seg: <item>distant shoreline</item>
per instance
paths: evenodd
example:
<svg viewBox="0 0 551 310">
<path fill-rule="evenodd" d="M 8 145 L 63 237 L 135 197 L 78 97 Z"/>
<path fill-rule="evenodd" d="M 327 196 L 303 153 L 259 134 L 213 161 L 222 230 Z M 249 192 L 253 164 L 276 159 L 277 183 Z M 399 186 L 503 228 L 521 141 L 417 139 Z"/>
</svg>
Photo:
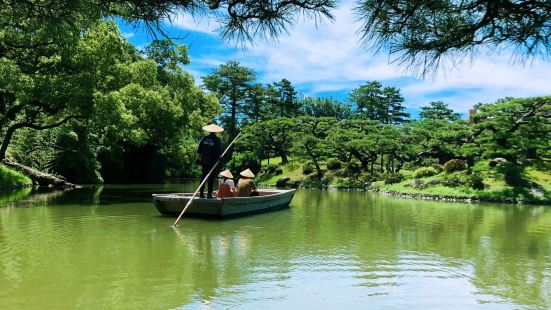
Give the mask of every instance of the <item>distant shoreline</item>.
<svg viewBox="0 0 551 310">
<path fill-rule="evenodd" d="M 538 205 L 551 205 L 551 200 L 523 200 L 508 198 L 496 199 L 485 197 L 474 196 L 470 197 L 449 195 L 440 195 L 425 193 L 407 193 L 395 191 L 373 189 L 357 187 L 345 188 L 341 188 L 331 185 L 323 187 L 306 187 L 301 185 L 297 188 L 308 189 L 317 189 L 333 191 L 358 191 L 375 193 L 379 195 L 383 196 L 407 199 L 428 200 L 448 202 L 477 203 L 498 203 L 515 204 L 519 205 L 523 204 Z M 259 187 L 268 187 L 272 188 L 277 187 L 274 185 L 263 183 L 259 183 Z"/>
</svg>

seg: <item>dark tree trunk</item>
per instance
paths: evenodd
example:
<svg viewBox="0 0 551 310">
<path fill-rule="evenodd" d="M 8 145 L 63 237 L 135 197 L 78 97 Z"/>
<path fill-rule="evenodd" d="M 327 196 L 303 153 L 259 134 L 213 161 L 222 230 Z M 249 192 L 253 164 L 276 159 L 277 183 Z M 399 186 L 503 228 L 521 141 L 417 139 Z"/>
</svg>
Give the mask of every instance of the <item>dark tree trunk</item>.
<svg viewBox="0 0 551 310">
<path fill-rule="evenodd" d="M 373 175 L 374 173 L 374 165 L 375 159 L 371 161 L 370 174 Z"/>
<path fill-rule="evenodd" d="M 280 151 L 279 154 L 282 160 L 281 164 L 286 164 L 288 163 L 288 159 L 287 155 L 285 151 Z"/>
<path fill-rule="evenodd" d="M 323 176 L 323 173 L 321 167 L 320 167 L 318 162 L 317 159 L 314 163 L 317 171 L 317 175 L 318 181 L 322 181 L 321 180 Z"/>
<path fill-rule="evenodd" d="M 18 128 L 20 128 L 19 126 L 15 125 L 10 127 L 9 127 L 5 135 L 0 148 L 0 161 L 4 160 L 7 149 L 13 135 Z"/>
<path fill-rule="evenodd" d="M 369 161 L 365 160 L 360 160 L 361 164 L 362 170 L 367 171 L 368 169 L 368 167 Z"/>
</svg>

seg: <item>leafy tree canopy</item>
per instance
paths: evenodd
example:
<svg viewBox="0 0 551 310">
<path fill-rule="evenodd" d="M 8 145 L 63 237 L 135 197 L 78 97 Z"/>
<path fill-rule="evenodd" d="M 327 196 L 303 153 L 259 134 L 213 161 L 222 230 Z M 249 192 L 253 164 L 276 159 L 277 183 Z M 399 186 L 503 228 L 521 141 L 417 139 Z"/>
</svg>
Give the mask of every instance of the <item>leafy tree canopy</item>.
<svg viewBox="0 0 551 310">
<path fill-rule="evenodd" d="M 327 98 L 313 97 L 307 96 L 302 99 L 300 104 L 305 115 L 316 117 L 333 117 L 340 120 L 350 118 L 352 114 L 352 111 L 350 107 L 342 102 L 335 100 L 331 98 Z"/>
<path fill-rule="evenodd" d="M 492 104 L 480 104 L 476 106 L 478 111 L 473 120 L 475 129 L 470 141 L 464 147 L 470 150 L 477 150 L 475 154 L 484 158 L 502 157 L 515 164 L 524 165 L 531 162 L 540 163 L 547 161 L 551 158 L 551 97 L 521 98 L 507 98 Z"/>
<path fill-rule="evenodd" d="M 376 49 L 387 49 L 395 62 L 410 69 L 417 68 L 419 73 L 423 75 L 436 68 L 445 59 L 459 60 L 469 55 L 476 55 L 482 48 L 491 51 L 512 47 L 522 56 L 542 55 L 547 56 L 551 54 L 551 2 L 547 0 L 525 0 L 503 1 L 470 0 L 462 1 L 436 0 L 392 0 L 388 1 L 368 0 L 358 0 L 356 11 L 363 24 L 361 31 L 366 44 L 370 44 Z"/>
<path fill-rule="evenodd" d="M 250 99 L 249 94 L 254 82 L 256 81 L 256 75 L 253 69 L 242 66 L 238 61 L 229 61 L 225 64 L 220 65 L 218 69 L 213 70 L 211 74 L 203 77 L 203 82 L 206 89 L 216 94 L 224 110 L 221 118 L 223 125 L 227 127 L 228 132 L 231 137 L 235 136 L 240 125 L 243 120 L 243 109 L 247 99 Z"/>
<path fill-rule="evenodd" d="M 385 124 L 396 124 L 405 122 L 410 115 L 408 113 L 404 112 L 405 108 L 402 104 L 404 100 L 398 88 L 394 87 L 383 87 L 381 83 L 377 81 L 372 81 L 360 86 L 352 91 L 349 96 L 349 101 L 355 105 L 357 112 L 361 117 L 372 120 L 378 120 Z"/>
<path fill-rule="evenodd" d="M 434 102 L 430 102 L 428 106 L 421 107 L 421 111 L 420 116 L 423 119 L 441 120 L 456 121 L 462 118 L 460 113 L 456 113 L 448 107 L 448 105 L 441 101 L 436 101 Z"/>
</svg>

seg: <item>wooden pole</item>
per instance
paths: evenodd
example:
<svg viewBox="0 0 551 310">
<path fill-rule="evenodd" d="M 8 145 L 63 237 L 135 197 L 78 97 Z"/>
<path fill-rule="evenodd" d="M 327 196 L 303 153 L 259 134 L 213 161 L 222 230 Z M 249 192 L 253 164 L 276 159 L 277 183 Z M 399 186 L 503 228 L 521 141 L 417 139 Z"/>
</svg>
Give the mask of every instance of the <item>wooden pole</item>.
<svg viewBox="0 0 551 310">
<path fill-rule="evenodd" d="M 202 181 L 199 186 L 190 199 L 176 220 L 172 226 L 175 227 L 183 215 L 184 213 L 191 204 L 202 186 L 203 186 L 217 166 L 220 162 L 221 159 L 227 152 L 233 144 L 238 138 L 241 134 L 240 132 L 228 146 L 222 154 L 218 160 L 211 169 L 207 175 Z"/>
</svg>

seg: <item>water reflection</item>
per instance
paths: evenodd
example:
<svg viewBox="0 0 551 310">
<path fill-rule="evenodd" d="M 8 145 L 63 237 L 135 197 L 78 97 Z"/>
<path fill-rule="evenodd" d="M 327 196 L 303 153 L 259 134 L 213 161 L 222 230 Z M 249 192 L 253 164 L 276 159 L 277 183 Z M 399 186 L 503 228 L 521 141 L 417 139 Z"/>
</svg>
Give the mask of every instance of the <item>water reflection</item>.
<svg viewBox="0 0 551 310">
<path fill-rule="evenodd" d="M 372 307 L 401 306 L 428 308 L 448 304 L 458 308 L 473 307 L 508 308 L 522 306 L 548 309 L 551 305 L 550 269 L 551 265 L 551 213 L 547 207 L 485 204 L 476 205 L 393 199 L 364 193 L 302 190 L 297 193 L 289 210 L 224 221 L 185 219 L 176 230 L 170 227 L 173 218 L 158 215 L 149 198 L 151 193 L 183 190 L 194 185 L 168 184 L 169 185 L 99 187 L 94 189 L 71 191 L 49 199 L 33 200 L 34 208 L 0 208 L 0 288 L 0 303 L 9 308 L 46 306 L 60 308 L 80 306 L 90 308 L 275 308 L 334 308 L 338 307 L 363 308 L 368 301 Z"/>
</svg>

